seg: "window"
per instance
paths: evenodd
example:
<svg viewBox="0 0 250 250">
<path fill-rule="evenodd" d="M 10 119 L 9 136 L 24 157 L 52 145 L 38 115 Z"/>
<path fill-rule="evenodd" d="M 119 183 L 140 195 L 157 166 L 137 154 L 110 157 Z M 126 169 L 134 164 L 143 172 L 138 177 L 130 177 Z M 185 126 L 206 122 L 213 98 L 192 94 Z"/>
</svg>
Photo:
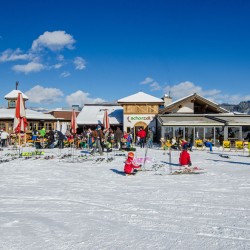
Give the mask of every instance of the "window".
<svg viewBox="0 0 250 250">
<path fill-rule="evenodd" d="M 45 123 L 45 127 L 46 131 L 52 130 L 52 123 Z"/>
<path fill-rule="evenodd" d="M 9 107 L 11 108 L 15 108 L 16 106 L 16 101 L 14 100 L 10 100 L 9 103 Z"/>
<path fill-rule="evenodd" d="M 30 122 L 27 124 L 29 124 L 28 128 L 31 132 L 32 131 L 36 129 L 37 129 L 36 123 L 34 122 Z"/>
<path fill-rule="evenodd" d="M 39 122 L 38 125 L 38 130 L 40 130 L 44 127 L 44 123 L 43 122 Z"/>
<path fill-rule="evenodd" d="M 1 122 L 0 125 L 0 129 L 6 128 L 5 127 L 5 123 Z"/>
</svg>

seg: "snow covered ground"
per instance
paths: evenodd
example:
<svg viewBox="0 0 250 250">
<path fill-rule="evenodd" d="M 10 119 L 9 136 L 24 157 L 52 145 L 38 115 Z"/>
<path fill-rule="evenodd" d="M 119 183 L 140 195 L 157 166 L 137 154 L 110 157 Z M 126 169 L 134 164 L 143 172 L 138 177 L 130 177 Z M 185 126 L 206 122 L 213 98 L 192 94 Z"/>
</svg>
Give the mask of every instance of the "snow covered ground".
<svg viewBox="0 0 250 250">
<path fill-rule="evenodd" d="M 50 150 L 46 149 L 44 155 L 37 159 L 33 157 L 29 159 L 22 158 L 0 163 L 0 249 L 8 250 L 17 249 L 33 250 L 40 249 L 172 249 L 250 249 L 250 159 L 247 152 L 223 152 L 218 149 L 212 152 L 194 150 L 191 154 L 193 165 L 205 168 L 206 172 L 202 174 L 184 175 L 169 175 L 169 155 L 164 151 L 157 149 L 148 149 L 148 156 L 153 158 L 154 162 L 146 163 L 146 168 L 150 169 L 154 163 L 165 165 L 156 171 L 146 171 L 140 172 L 135 176 L 126 176 L 122 174 L 125 157 L 116 155 L 124 152 L 109 153 L 102 162 L 96 161 L 100 156 L 88 156 L 88 160 L 76 156 L 82 154 L 80 150 L 65 149 L 61 152 L 57 149 Z M 1 159 L 11 159 L 16 152 L 6 149 L 0 152 Z M 179 152 L 172 151 L 172 168 L 177 168 Z M 144 157 L 145 149 L 137 148 L 136 157 Z M 60 159 L 59 155 L 74 153 L 74 157 Z M 47 160 L 43 157 L 51 155 L 55 158 Z M 228 155 L 229 158 L 219 157 L 220 154 Z M 22 151 L 35 151 L 32 147 Z M 109 162 L 105 161 L 111 157 L 115 159 Z"/>
</svg>

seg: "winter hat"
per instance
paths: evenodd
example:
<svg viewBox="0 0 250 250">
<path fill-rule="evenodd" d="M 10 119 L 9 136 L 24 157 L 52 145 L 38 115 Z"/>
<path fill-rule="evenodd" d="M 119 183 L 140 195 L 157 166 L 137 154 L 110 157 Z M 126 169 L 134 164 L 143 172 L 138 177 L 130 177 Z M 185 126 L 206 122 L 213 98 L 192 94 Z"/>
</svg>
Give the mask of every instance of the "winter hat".
<svg viewBox="0 0 250 250">
<path fill-rule="evenodd" d="M 134 158 L 134 153 L 133 152 L 129 152 L 128 155 L 128 157 L 133 158 Z"/>
</svg>

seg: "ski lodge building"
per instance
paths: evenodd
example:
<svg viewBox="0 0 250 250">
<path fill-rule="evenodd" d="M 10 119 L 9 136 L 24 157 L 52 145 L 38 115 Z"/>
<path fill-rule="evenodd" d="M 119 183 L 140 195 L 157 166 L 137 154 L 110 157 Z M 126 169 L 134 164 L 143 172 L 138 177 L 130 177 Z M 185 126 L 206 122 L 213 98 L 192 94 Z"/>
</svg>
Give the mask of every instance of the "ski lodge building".
<svg viewBox="0 0 250 250">
<path fill-rule="evenodd" d="M 84 128 L 93 127 L 103 124 L 104 111 L 107 110 L 110 122 L 111 128 L 115 129 L 119 127 L 124 131 L 133 132 L 135 136 L 139 127 L 146 129 L 151 128 L 154 133 L 155 138 L 155 142 L 160 142 L 161 137 L 167 140 L 173 138 L 191 140 L 195 146 L 197 140 L 203 141 L 206 139 L 213 141 L 214 145 L 221 145 L 224 140 L 230 141 L 233 147 L 235 141 L 244 139 L 250 130 L 250 115 L 239 113 L 233 113 L 221 107 L 217 104 L 195 93 L 173 102 L 171 97 L 166 95 L 162 98 L 158 98 L 142 92 L 139 92 L 118 100 L 117 103 L 85 104 L 81 111 L 78 111 L 77 122 L 80 133 Z M 58 122 L 60 127 L 66 122 L 70 122 L 71 111 L 65 111 L 57 109 L 48 113 L 38 112 L 30 109 L 26 109 L 26 115 L 28 123 L 27 134 L 31 133 L 34 129 L 39 130 L 44 127 L 47 130 L 53 130 L 58 129 Z M 0 129 L 5 128 L 8 133 L 13 133 L 13 126 L 16 102 L 18 94 L 21 90 L 13 90 L 4 97 L 8 103 L 8 108 L 0 108 Z M 28 101 L 28 97 L 22 93 L 24 102 Z"/>
</svg>

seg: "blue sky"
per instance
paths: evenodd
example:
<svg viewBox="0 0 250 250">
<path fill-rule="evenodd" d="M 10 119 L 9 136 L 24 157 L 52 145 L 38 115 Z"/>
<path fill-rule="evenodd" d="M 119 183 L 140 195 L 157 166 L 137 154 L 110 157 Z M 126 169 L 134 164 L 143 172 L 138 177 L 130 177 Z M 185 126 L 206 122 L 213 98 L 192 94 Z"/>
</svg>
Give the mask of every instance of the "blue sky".
<svg viewBox="0 0 250 250">
<path fill-rule="evenodd" d="M 108 0 L 27 0 L 23 1 L 15 0 L 1 1 L 0 16 L 1 27 L 0 32 L 0 106 L 5 106 L 6 102 L 3 97 L 15 88 L 15 82 L 19 80 L 19 89 L 29 96 L 28 106 L 53 108 L 102 101 L 113 101 L 141 91 L 160 98 L 166 93 L 170 93 L 174 100 L 196 92 L 218 103 L 226 102 L 231 103 L 237 103 L 244 100 L 250 100 L 250 17 L 250 1 L 246 0 L 205 0 L 201 1 L 195 0 L 118 0 L 114 1 Z"/>
</svg>

